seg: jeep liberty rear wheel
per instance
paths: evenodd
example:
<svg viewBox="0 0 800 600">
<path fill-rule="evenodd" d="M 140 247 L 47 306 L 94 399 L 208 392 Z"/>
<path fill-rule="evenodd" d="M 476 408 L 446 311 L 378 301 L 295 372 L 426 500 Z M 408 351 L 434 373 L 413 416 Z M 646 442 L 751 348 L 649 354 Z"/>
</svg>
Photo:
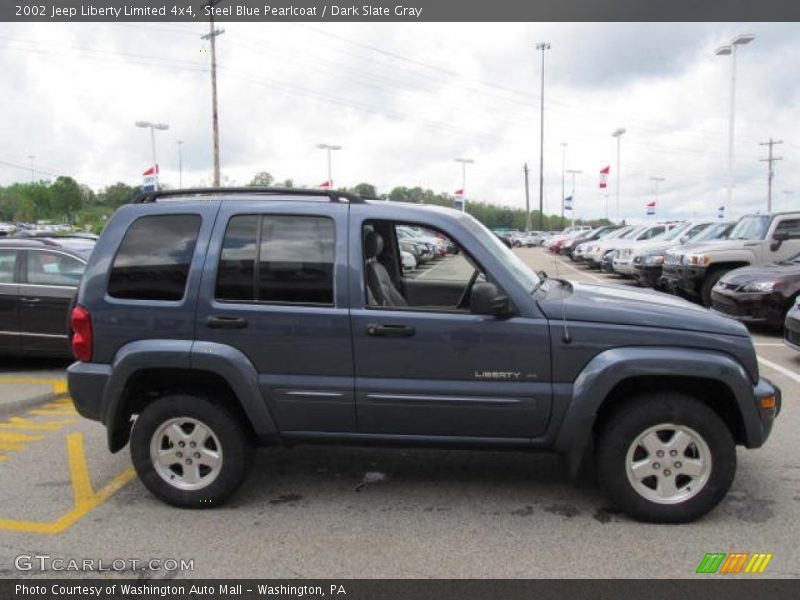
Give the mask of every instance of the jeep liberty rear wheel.
<svg viewBox="0 0 800 600">
<path fill-rule="evenodd" d="M 597 469 L 600 482 L 613 501 L 630 516 L 643 521 L 662 523 L 680 523 L 695 520 L 715 507 L 727 493 L 734 479 L 736 468 L 735 443 L 727 425 L 712 409 L 692 397 L 676 392 L 663 392 L 637 396 L 612 415 L 600 434 L 597 451 Z"/>
<path fill-rule="evenodd" d="M 205 398 L 179 394 L 162 397 L 146 407 L 136 420 L 131 436 L 131 457 L 138 476 L 152 494 L 173 506 L 192 508 L 206 508 L 220 505 L 238 489 L 248 471 L 253 455 L 253 449 L 245 429 L 239 420 L 228 411 Z"/>
</svg>

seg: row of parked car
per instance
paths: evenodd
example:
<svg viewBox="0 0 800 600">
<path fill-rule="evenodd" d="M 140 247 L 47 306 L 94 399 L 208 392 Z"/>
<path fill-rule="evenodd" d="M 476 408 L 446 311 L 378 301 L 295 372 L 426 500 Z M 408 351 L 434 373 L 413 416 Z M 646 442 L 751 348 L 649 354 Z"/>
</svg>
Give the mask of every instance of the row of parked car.
<svg viewBox="0 0 800 600">
<path fill-rule="evenodd" d="M 800 293 L 800 212 L 748 215 L 735 222 L 707 221 L 667 222 L 636 226 L 611 226 L 562 232 L 544 241 L 543 245 L 553 252 L 568 256 L 575 262 L 637 280 L 640 285 L 694 298 L 705 306 L 745 323 L 784 329 L 786 342 L 800 350 L 800 309 L 797 304 Z"/>
</svg>

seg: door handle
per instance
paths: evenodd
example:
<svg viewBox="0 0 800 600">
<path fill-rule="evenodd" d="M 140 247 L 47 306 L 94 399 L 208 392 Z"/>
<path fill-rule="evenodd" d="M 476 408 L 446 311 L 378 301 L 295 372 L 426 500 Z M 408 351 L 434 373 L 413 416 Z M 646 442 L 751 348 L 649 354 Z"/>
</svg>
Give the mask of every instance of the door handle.
<svg viewBox="0 0 800 600">
<path fill-rule="evenodd" d="M 248 323 L 246 319 L 241 317 L 221 316 L 210 316 L 206 318 L 206 323 L 209 328 L 228 329 L 239 329 L 247 327 Z"/>
<path fill-rule="evenodd" d="M 371 336 L 402 337 L 409 337 L 414 335 L 415 331 L 413 327 L 402 325 L 368 324 L 367 329 L 367 334 Z"/>
<path fill-rule="evenodd" d="M 21 297 L 19 301 L 30 304 L 34 304 L 40 302 L 40 298 L 34 297 Z"/>
</svg>

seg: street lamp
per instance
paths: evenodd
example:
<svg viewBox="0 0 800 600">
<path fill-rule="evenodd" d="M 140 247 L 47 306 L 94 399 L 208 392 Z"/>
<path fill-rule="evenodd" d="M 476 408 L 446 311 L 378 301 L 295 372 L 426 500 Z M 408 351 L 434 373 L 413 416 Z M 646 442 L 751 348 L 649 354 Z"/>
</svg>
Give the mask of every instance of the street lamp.
<svg viewBox="0 0 800 600">
<path fill-rule="evenodd" d="M 541 76 L 540 99 L 540 166 L 539 189 L 539 231 L 544 229 L 543 221 L 544 217 L 543 198 L 543 158 L 544 136 L 544 73 L 545 51 L 551 48 L 550 43 L 542 42 L 536 44 L 536 50 L 542 52 L 541 61 Z"/>
<path fill-rule="evenodd" d="M 462 193 L 465 198 L 466 194 L 465 186 L 466 182 L 466 164 L 474 164 L 475 161 L 473 159 L 461 158 L 456 158 L 455 161 L 461 163 L 462 167 L 462 182 L 461 187 Z M 462 213 L 465 209 L 465 205 L 462 201 Z"/>
<path fill-rule="evenodd" d="M 565 177 L 566 155 L 568 145 L 565 141 L 561 143 L 562 149 L 562 161 L 561 194 L 561 218 L 563 223 L 564 215 L 564 208 L 565 186 Z"/>
<path fill-rule="evenodd" d="M 659 200 L 659 186 L 661 182 L 665 181 L 665 178 L 663 177 L 654 176 L 649 179 L 655 183 L 655 198 L 657 204 Z"/>
<path fill-rule="evenodd" d="M 583 173 L 582 170 L 578 170 L 570 169 L 565 172 L 572 175 L 572 189 L 571 196 L 573 205 L 571 210 L 572 214 L 572 224 L 574 227 L 575 217 L 575 209 L 574 205 L 575 201 L 575 179 L 576 175 Z M 562 208 L 563 206 L 563 199 L 562 201 Z"/>
<path fill-rule="evenodd" d="M 158 188 L 158 174 L 159 170 L 157 164 L 155 140 L 155 136 L 154 131 L 157 130 L 163 131 L 169 129 L 169 125 L 162 123 L 156 123 L 148 121 L 136 121 L 134 126 L 141 128 L 149 128 L 151 132 L 152 165 L 155 171 L 156 177 L 156 188 Z"/>
<path fill-rule="evenodd" d="M 182 146 L 184 142 L 182 140 L 178 140 L 177 143 L 178 149 L 179 183 L 179 189 L 182 188 Z"/>
<path fill-rule="evenodd" d="M 721 46 L 715 50 L 715 55 L 720 56 L 731 56 L 731 72 L 730 103 L 728 141 L 728 183 L 727 206 L 730 211 L 732 208 L 732 202 L 734 183 L 734 135 L 735 113 L 736 69 L 736 52 L 737 46 L 746 45 L 755 39 L 755 34 L 741 34 L 734 37 L 729 44 Z"/>
<path fill-rule="evenodd" d="M 326 150 L 327 154 L 328 176 L 328 180 L 329 188 L 333 188 L 332 170 L 331 153 L 333 151 L 341 150 L 343 146 L 321 143 L 316 146 L 320 149 Z"/>
<path fill-rule="evenodd" d="M 620 222 L 620 206 L 619 202 L 620 192 L 621 168 L 620 157 L 621 139 L 622 135 L 626 132 L 626 128 L 618 128 L 612 132 L 612 137 L 617 138 L 617 167 L 616 190 L 616 205 L 617 221 Z"/>
</svg>

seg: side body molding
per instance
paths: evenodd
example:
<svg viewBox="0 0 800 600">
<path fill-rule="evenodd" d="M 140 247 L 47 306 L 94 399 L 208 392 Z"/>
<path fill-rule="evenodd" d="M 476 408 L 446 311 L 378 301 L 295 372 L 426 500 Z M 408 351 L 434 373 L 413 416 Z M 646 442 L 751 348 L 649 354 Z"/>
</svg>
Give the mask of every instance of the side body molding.
<svg viewBox="0 0 800 600">
<path fill-rule="evenodd" d="M 757 427 L 759 421 L 752 382 L 742 365 L 729 355 L 701 349 L 650 346 L 652 347 L 624 347 L 606 350 L 592 359 L 581 372 L 574 382 L 572 399 L 562 422 L 555 440 L 554 449 L 565 455 L 571 473 L 576 474 L 592 436 L 592 429 L 601 406 L 615 386 L 625 380 L 637 377 L 690 377 L 715 380 L 727 386 L 735 397 L 745 428 L 746 445 L 750 447 L 761 445 L 761 434 Z"/>
</svg>

